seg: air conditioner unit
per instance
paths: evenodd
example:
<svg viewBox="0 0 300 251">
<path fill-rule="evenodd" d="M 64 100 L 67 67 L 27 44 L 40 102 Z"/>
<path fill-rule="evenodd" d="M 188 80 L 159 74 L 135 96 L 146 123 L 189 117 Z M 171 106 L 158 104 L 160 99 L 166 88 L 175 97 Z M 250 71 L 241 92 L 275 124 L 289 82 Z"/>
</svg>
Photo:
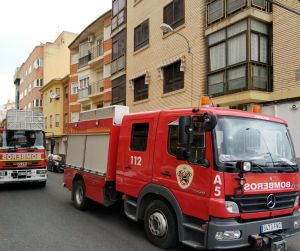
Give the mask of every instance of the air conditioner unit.
<svg viewBox="0 0 300 251">
<path fill-rule="evenodd" d="M 59 99 L 60 97 L 60 95 L 54 92 L 51 92 L 50 94 L 50 98 L 53 99 Z"/>
<path fill-rule="evenodd" d="M 88 42 L 92 43 L 93 42 L 94 42 L 95 37 L 93 36 L 95 35 L 89 35 L 88 38 Z"/>
</svg>

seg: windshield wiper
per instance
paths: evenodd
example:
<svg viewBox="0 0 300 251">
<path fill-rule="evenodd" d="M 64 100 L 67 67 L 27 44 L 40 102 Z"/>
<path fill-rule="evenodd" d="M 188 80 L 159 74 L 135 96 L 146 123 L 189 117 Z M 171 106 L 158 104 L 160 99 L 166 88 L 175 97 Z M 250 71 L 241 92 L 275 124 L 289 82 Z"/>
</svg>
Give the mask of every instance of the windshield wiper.
<svg viewBox="0 0 300 251">
<path fill-rule="evenodd" d="M 298 165 L 295 163 L 292 164 L 286 161 L 282 160 L 273 162 L 274 163 L 274 167 L 279 167 L 277 166 L 281 167 L 279 166 L 284 167 L 288 167 L 290 168 L 295 172 L 299 171 Z"/>
<path fill-rule="evenodd" d="M 232 170 L 236 169 L 236 166 L 237 162 L 243 161 L 244 162 L 251 162 L 252 166 L 252 167 L 256 167 L 262 172 L 266 172 L 266 171 L 265 167 L 252 160 L 231 160 L 229 161 L 221 161 L 223 164 L 224 162 L 223 167 L 224 168 Z"/>
</svg>

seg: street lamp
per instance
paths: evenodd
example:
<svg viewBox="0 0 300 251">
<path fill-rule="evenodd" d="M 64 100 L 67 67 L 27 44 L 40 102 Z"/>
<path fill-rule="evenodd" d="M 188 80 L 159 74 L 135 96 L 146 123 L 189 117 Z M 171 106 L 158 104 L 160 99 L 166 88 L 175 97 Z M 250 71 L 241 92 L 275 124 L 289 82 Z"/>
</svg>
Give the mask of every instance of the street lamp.
<svg viewBox="0 0 300 251">
<path fill-rule="evenodd" d="M 186 43 L 187 41 L 188 49 L 188 53 L 191 53 L 191 49 L 189 41 L 184 35 L 176 31 L 174 31 L 174 29 L 169 25 L 165 23 L 163 23 L 160 25 L 160 29 L 164 32 L 166 33 L 171 32 L 176 34 L 180 36 L 185 39 Z"/>
</svg>

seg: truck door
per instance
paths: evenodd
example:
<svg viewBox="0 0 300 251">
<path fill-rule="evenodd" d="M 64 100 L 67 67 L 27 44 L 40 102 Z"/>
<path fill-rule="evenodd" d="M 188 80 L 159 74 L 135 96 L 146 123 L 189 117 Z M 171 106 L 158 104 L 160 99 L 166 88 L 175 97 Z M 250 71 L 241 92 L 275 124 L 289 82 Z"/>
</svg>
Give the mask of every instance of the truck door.
<svg viewBox="0 0 300 251">
<path fill-rule="evenodd" d="M 184 213 L 196 217 L 203 219 L 206 214 L 207 216 L 207 201 L 210 195 L 211 179 L 211 167 L 205 167 L 199 164 L 192 164 L 187 161 L 177 160 L 176 156 L 176 152 L 178 144 L 178 116 L 161 116 L 158 126 L 156 142 L 155 141 L 154 167 L 153 174 L 155 182 L 160 185 L 168 188 L 174 195 L 178 201 Z M 194 143 L 191 150 L 192 154 L 197 158 L 197 155 L 203 154 L 212 163 L 210 151 L 210 134 L 202 132 L 204 133 L 194 135 Z M 203 147 L 205 142 L 206 146 Z"/>
<path fill-rule="evenodd" d="M 123 189 L 125 193 L 133 196 L 137 196 L 140 190 L 145 184 L 149 183 L 152 177 L 152 159 L 150 155 L 150 150 L 154 144 L 154 140 L 151 136 L 153 133 L 153 118 L 145 119 L 130 120 L 126 126 L 127 130 L 127 140 L 122 140 L 123 144 L 125 144 L 120 147 L 125 150 L 123 153 L 124 166 L 123 173 L 124 179 L 122 183 L 125 184 Z"/>
</svg>

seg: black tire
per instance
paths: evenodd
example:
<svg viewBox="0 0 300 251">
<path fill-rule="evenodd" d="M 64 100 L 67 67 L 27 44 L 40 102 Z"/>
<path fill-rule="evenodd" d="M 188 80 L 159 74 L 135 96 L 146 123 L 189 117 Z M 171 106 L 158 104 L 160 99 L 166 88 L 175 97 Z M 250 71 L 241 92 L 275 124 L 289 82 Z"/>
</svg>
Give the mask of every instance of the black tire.
<svg viewBox="0 0 300 251">
<path fill-rule="evenodd" d="M 144 220 L 145 233 L 149 241 L 160 248 L 167 249 L 172 248 L 177 246 L 178 242 L 178 233 L 177 222 L 175 214 L 168 204 L 161 200 L 155 200 L 150 202 L 145 211 Z"/>
<path fill-rule="evenodd" d="M 73 194 L 74 201 L 74 205 L 77 209 L 82 210 L 82 211 L 87 209 L 89 205 L 90 200 L 86 197 L 85 192 L 86 191 L 85 186 L 83 180 L 79 179 L 80 180 L 76 180 L 74 184 L 73 190 L 74 196 Z"/>
</svg>

